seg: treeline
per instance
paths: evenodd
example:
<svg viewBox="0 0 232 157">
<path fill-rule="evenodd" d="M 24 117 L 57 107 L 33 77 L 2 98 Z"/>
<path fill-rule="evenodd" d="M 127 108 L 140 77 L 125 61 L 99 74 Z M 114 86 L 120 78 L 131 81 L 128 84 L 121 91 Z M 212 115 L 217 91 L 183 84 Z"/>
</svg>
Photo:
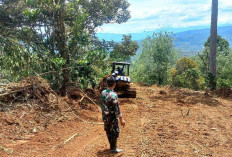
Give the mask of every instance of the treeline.
<svg viewBox="0 0 232 157">
<path fill-rule="evenodd" d="M 64 94 L 69 85 L 74 83 L 84 88 L 91 86 L 94 87 L 102 77 L 110 73 L 112 60 L 121 61 L 127 60 L 137 52 L 138 44 L 131 40 L 131 36 L 123 36 L 122 42 L 118 43 L 113 42 L 101 41 L 96 37 L 96 32 L 98 28 L 104 24 L 111 23 L 121 23 L 125 22 L 130 18 L 130 14 L 128 8 L 130 4 L 125 0 L 93 0 L 91 1 L 81 0 L 7 0 L 0 1 L 0 82 L 14 82 L 31 75 L 38 75 L 47 79 L 51 84 L 53 88 L 59 90 Z"/>
<path fill-rule="evenodd" d="M 154 84 L 163 85 L 167 85 L 169 84 L 178 87 L 190 88 L 196 90 L 209 88 L 214 78 L 210 74 L 210 69 L 209 65 L 210 59 L 209 55 L 210 47 L 210 38 L 205 42 L 203 51 L 199 52 L 197 56 L 187 57 L 181 56 L 181 52 L 177 49 L 175 47 L 173 43 L 174 39 L 172 33 L 164 32 L 155 33 L 151 36 L 149 36 L 143 41 L 142 46 L 142 50 L 137 60 L 133 62 L 132 78 L 137 82 L 144 83 L 150 85 Z M 232 52 L 229 46 L 229 42 L 225 39 L 218 35 L 217 42 L 217 75 L 216 79 L 218 88 L 225 87 L 232 87 Z"/>
<path fill-rule="evenodd" d="M 51 84 L 53 89 L 60 90 L 64 95 L 68 86 L 75 84 L 83 88 L 91 87 L 95 87 L 103 76 L 108 75 L 111 70 L 111 63 L 114 61 L 130 61 L 130 57 L 136 55 L 137 49 L 139 48 L 137 42 L 133 41 L 130 35 L 124 35 L 121 42 L 117 43 L 110 41 L 100 41 L 96 36 L 97 29 L 104 24 L 113 23 L 122 23 L 128 21 L 130 14 L 128 8 L 130 4 L 125 0 L 92 0 L 90 1 L 82 0 L 6 0 L 0 0 L 0 83 L 16 82 L 27 76 L 38 75 L 48 80 Z M 174 39 L 172 34 L 167 32 L 160 32 L 148 37 L 143 41 L 141 54 L 137 57 L 138 59 L 132 63 L 132 79 L 136 82 L 144 83 L 149 85 L 153 84 L 164 85 L 170 84 L 179 87 L 184 87 L 198 90 L 207 88 L 214 78 L 209 73 L 209 50 L 210 40 L 208 39 L 204 45 L 204 50 L 194 57 L 181 57 L 180 51 L 176 49 L 173 43 Z M 227 40 L 218 36 L 217 47 L 217 87 L 231 87 L 232 85 L 232 53 Z"/>
</svg>

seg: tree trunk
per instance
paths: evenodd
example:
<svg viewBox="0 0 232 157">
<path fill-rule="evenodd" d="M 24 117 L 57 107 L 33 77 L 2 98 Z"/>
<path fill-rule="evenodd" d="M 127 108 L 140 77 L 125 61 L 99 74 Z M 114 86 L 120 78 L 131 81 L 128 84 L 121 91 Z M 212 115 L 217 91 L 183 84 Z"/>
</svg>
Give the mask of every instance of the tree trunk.
<svg viewBox="0 0 232 157">
<path fill-rule="evenodd" d="M 64 96 L 66 94 L 67 90 L 67 86 L 69 82 L 70 78 L 69 80 L 69 71 L 68 67 L 70 62 L 69 59 L 68 51 L 66 43 L 65 28 L 64 21 L 65 5 L 65 0 L 61 0 L 60 3 L 61 3 L 60 14 L 60 24 L 61 38 L 60 36 L 61 40 L 61 50 L 60 48 L 61 57 L 65 59 L 66 62 L 65 63 L 63 66 L 63 79 L 64 79 L 62 84 L 61 91 L 62 95 Z"/>
<path fill-rule="evenodd" d="M 212 0 L 212 7 L 211 22 L 211 26 L 210 43 L 210 76 L 209 74 L 210 80 L 210 86 L 211 90 L 217 89 L 216 88 L 216 58 L 217 42 L 217 28 L 218 12 L 218 0 Z"/>
<path fill-rule="evenodd" d="M 66 61 L 62 68 L 63 68 L 62 73 L 63 79 L 62 86 L 60 90 L 62 95 L 64 96 L 66 94 L 67 90 L 67 86 L 70 79 L 69 78 L 69 72 L 68 67 L 70 62 L 69 59 L 68 51 L 67 47 L 65 29 L 65 23 L 64 19 L 65 11 L 65 0 L 61 0 L 59 1 L 52 1 L 56 3 L 54 4 L 59 4 L 60 8 L 53 13 L 55 17 L 55 36 L 57 44 L 57 46 L 60 56 Z"/>
</svg>

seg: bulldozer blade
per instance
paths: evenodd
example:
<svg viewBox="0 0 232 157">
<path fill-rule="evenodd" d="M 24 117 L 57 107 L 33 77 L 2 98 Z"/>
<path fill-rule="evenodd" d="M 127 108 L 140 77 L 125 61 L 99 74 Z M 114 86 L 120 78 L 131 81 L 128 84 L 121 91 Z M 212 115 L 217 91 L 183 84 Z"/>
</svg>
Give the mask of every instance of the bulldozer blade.
<svg viewBox="0 0 232 157">
<path fill-rule="evenodd" d="M 121 93 L 118 95 L 120 99 L 121 98 L 136 98 L 136 94 L 137 94 L 136 90 L 130 90 L 128 91 L 124 92 L 126 93 Z"/>
</svg>

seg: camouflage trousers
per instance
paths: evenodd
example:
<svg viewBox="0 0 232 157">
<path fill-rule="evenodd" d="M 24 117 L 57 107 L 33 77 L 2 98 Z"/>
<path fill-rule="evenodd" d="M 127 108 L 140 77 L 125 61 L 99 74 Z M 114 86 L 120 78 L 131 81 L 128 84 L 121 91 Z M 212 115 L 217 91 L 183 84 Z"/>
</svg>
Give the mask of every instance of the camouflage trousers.
<svg viewBox="0 0 232 157">
<path fill-rule="evenodd" d="M 109 143 L 110 143 L 111 149 L 112 149 L 117 141 L 117 139 L 119 136 L 120 131 L 119 126 L 119 120 L 116 118 L 111 121 L 106 122 L 105 121 L 104 126 L 108 139 Z"/>
</svg>

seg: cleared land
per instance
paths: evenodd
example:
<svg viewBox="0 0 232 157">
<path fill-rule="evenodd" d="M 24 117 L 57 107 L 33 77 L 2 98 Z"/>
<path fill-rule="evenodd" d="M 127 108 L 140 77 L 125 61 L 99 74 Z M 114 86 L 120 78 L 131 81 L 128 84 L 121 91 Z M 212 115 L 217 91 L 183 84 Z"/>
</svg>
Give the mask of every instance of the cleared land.
<svg viewBox="0 0 232 157">
<path fill-rule="evenodd" d="M 122 111 L 126 121 L 126 127 L 121 129 L 121 133 L 118 143 L 119 147 L 125 150 L 123 153 L 115 155 L 110 154 L 109 147 L 104 130 L 102 125 L 88 124 L 80 120 L 80 118 L 93 122 L 101 122 L 101 115 L 96 106 L 86 99 L 81 103 L 77 100 L 72 100 L 68 98 L 59 98 L 59 110 L 50 112 L 38 112 L 36 108 L 32 107 L 28 104 L 23 106 L 15 102 L 16 107 L 6 112 L 0 112 L 0 156 L 61 156 L 82 157 L 91 156 L 137 156 L 141 157 L 154 156 L 161 157 L 186 156 L 190 157 L 217 156 L 230 157 L 232 153 L 232 100 L 231 94 L 224 94 L 223 92 L 224 97 L 217 96 L 210 93 L 200 92 L 196 92 L 185 89 L 176 89 L 169 87 L 161 87 L 153 86 L 151 87 L 135 84 L 138 91 L 138 95 L 136 99 L 121 99 L 120 102 Z M 33 106 L 40 106 L 35 101 Z"/>
</svg>

